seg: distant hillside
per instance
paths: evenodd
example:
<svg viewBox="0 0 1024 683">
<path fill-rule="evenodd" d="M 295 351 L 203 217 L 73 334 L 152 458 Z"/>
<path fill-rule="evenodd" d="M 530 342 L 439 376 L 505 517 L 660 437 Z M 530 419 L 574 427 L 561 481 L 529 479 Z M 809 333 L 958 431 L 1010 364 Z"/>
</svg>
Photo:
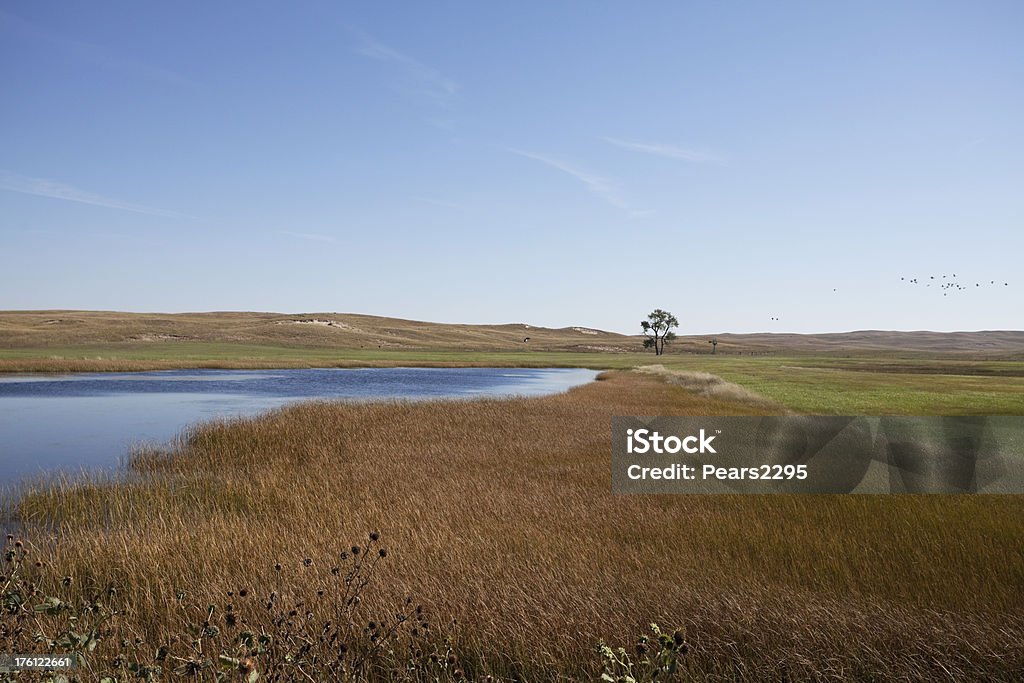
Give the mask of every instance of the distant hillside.
<svg viewBox="0 0 1024 683">
<path fill-rule="evenodd" d="M 466 325 L 424 322 L 355 314 L 323 313 L 292 314 L 220 312 L 168 314 L 89 311 L 0 311 L 0 348 L 37 348 L 88 345 L 143 345 L 155 342 L 209 342 L 323 348 L 362 349 L 500 351 L 527 350 L 624 353 L 642 350 L 642 335 L 630 336 L 583 327 L 547 328 L 521 323 L 494 325 Z M 681 337 L 668 348 L 670 353 L 710 353 L 709 338 L 717 337 L 719 354 L 751 353 L 780 354 L 973 354 L 991 358 L 1024 358 L 1024 331 L 930 332 L 861 331 L 829 334 L 728 334 Z"/>
<path fill-rule="evenodd" d="M 1024 358 L 1024 331 L 935 332 L 929 331 L 883 331 L 869 330 L 843 333 L 793 334 L 762 333 L 750 334 L 725 334 L 700 337 L 685 337 L 685 340 L 706 343 L 708 339 L 718 338 L 718 353 L 724 352 L 817 353 L 829 354 L 856 353 L 909 353 L 962 355 L 977 354 L 989 357 Z"/>
<path fill-rule="evenodd" d="M 526 349 L 626 352 L 638 349 L 638 340 L 623 335 L 581 327 L 545 328 L 522 323 L 495 325 L 468 325 L 433 323 L 355 314 L 317 313 L 290 314 L 237 312 L 162 314 L 89 311 L 0 312 L 0 348 L 35 348 L 49 346 L 162 342 L 208 342 L 294 346 L 321 348 L 503 350 Z"/>
</svg>

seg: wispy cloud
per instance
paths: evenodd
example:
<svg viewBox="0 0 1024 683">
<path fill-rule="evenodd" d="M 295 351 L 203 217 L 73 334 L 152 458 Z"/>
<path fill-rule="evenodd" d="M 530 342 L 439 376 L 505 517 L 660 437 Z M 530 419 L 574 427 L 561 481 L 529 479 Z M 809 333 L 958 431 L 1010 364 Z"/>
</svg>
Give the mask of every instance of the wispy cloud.
<svg viewBox="0 0 1024 683">
<path fill-rule="evenodd" d="M 330 243 L 334 243 L 338 241 L 335 237 L 328 235 L 316 233 L 311 233 L 287 231 L 277 231 L 278 234 L 284 235 L 310 241 Z"/>
<path fill-rule="evenodd" d="M 29 40 L 43 43 L 65 53 L 67 57 L 79 63 L 90 63 L 103 68 L 133 75 L 149 80 L 177 86 L 195 86 L 194 82 L 172 70 L 151 64 L 117 52 L 104 46 L 71 38 L 36 24 L 4 10 L 0 10 L 0 27 L 4 27 Z"/>
<path fill-rule="evenodd" d="M 571 176 L 584 184 L 590 192 L 612 206 L 623 209 L 630 209 L 622 197 L 620 188 L 613 182 L 595 173 L 551 156 L 513 148 L 507 148 L 508 152 L 537 161 Z"/>
<path fill-rule="evenodd" d="M 431 117 L 426 119 L 426 122 L 430 125 L 440 130 L 452 132 L 456 130 L 458 121 L 453 118 L 447 118 Z"/>
<path fill-rule="evenodd" d="M 725 163 L 725 159 L 717 155 L 683 148 L 667 144 L 634 141 L 610 137 L 601 137 L 604 141 L 624 149 L 675 159 L 697 163 L 711 163 L 721 165 Z"/>
<path fill-rule="evenodd" d="M 52 236 L 66 234 L 59 231 L 52 230 L 38 229 L 23 229 L 15 230 L 14 232 L 25 235 L 42 236 Z"/>
<path fill-rule="evenodd" d="M 137 213 L 158 216 L 193 219 L 192 217 L 176 212 L 128 202 L 86 191 L 65 183 L 22 175 L 8 170 L 0 169 L 0 190 L 50 198 Z"/>
<path fill-rule="evenodd" d="M 973 150 L 977 148 L 987 141 L 983 138 L 974 138 L 964 142 L 961 146 L 961 151 L 969 151 Z"/>
<path fill-rule="evenodd" d="M 464 206 L 455 202 L 448 201 L 419 196 L 415 196 L 410 198 L 415 201 L 440 207 L 461 210 L 465 208 Z"/>
<path fill-rule="evenodd" d="M 355 52 L 363 56 L 379 61 L 396 65 L 415 85 L 415 91 L 428 97 L 439 103 L 446 104 L 460 89 L 459 84 L 435 68 L 424 63 L 409 55 L 383 43 L 358 30 L 349 29 L 356 39 Z"/>
<path fill-rule="evenodd" d="M 168 247 L 170 243 L 165 239 L 158 239 L 162 235 L 157 235 L 149 231 L 86 231 L 76 228 L 64 230 L 30 229 L 16 230 L 15 232 L 29 237 L 50 240 L 56 237 L 72 240 L 116 241 L 121 248 L 127 245 L 150 247 L 164 249 Z"/>
</svg>

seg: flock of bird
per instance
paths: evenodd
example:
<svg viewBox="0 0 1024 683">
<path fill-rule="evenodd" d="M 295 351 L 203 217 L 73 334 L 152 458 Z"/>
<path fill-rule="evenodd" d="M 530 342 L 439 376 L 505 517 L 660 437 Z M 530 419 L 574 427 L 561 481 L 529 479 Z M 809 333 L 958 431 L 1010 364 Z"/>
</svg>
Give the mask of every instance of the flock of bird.
<svg viewBox="0 0 1024 683">
<path fill-rule="evenodd" d="M 900 280 L 912 285 L 919 285 L 923 284 L 927 289 L 935 285 L 939 291 L 943 291 L 943 296 L 947 296 L 951 293 L 970 291 L 972 288 L 969 283 L 962 283 L 957 280 L 957 275 L 953 273 L 951 274 L 940 274 L 939 276 L 931 275 L 922 280 L 916 277 L 901 277 Z M 973 289 L 979 289 L 983 287 L 989 287 L 998 286 L 1000 283 L 995 280 L 990 280 L 989 283 L 979 282 L 975 282 Z M 1008 281 L 1001 284 L 1005 287 L 1009 286 Z"/>
<path fill-rule="evenodd" d="M 947 296 L 952 292 L 961 292 L 984 287 L 1009 286 L 1008 282 L 999 282 L 991 279 L 987 284 L 982 281 L 973 283 L 973 289 L 969 283 L 962 283 L 958 281 L 955 273 L 948 274 L 932 275 L 922 279 L 915 277 L 900 277 L 901 281 L 913 285 L 919 285 L 923 284 L 926 289 L 935 285 L 938 291 L 942 291 L 943 296 Z M 782 317 L 770 316 L 770 321 L 779 322 Z M 833 293 L 837 292 L 838 288 L 832 288 Z"/>
</svg>

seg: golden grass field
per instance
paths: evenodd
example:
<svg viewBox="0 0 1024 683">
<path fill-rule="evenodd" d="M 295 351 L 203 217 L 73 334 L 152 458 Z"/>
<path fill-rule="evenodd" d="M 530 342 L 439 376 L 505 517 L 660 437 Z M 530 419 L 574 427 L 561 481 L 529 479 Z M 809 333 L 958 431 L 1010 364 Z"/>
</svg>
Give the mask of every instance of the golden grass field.
<svg viewBox="0 0 1024 683">
<path fill-rule="evenodd" d="M 84 476 L 26 485 L 10 511 L 25 545 L 9 548 L 0 592 L 23 605 L 0 616 L 0 651 L 83 651 L 87 659 L 76 680 L 227 679 L 294 680 L 379 679 L 519 681 L 664 679 L 670 666 L 679 680 L 1015 681 L 1024 678 L 1024 506 L 1021 496 L 803 496 L 629 497 L 610 494 L 610 425 L 612 415 L 797 413 L 1024 415 L 1024 333 L 853 333 L 841 335 L 720 335 L 716 356 L 703 337 L 680 337 L 660 359 L 639 351 L 642 339 L 580 327 L 548 329 L 525 325 L 445 325 L 348 314 L 136 314 L 72 311 L 0 312 L 0 372 L 123 371 L 187 367 L 574 366 L 608 370 L 593 384 L 547 398 L 417 403 L 310 403 L 255 418 L 190 427 L 173 452 L 138 450 L 120 481 Z M 364 552 L 343 560 L 337 555 L 354 543 Z M 675 636 L 652 637 L 651 621 Z M 626 649 L 597 651 L 599 641 Z M 246 632 L 271 638 L 259 645 Z"/>
<path fill-rule="evenodd" d="M 36 487 L 22 496 L 16 511 L 33 551 L 47 560 L 34 579 L 72 602 L 113 583 L 124 613 L 104 626 L 109 632 L 91 657 L 96 676 L 118 651 L 152 664 L 159 645 L 169 648 L 164 670 L 196 656 L 181 615 L 175 594 L 183 590 L 194 605 L 219 607 L 207 620 L 223 630 L 202 640 L 208 656 L 233 638 L 223 605 L 229 601 L 245 628 L 276 634 L 280 649 L 253 658 L 268 680 L 332 680 L 324 668 L 274 668 L 288 647 L 302 649 L 288 625 L 311 613 L 303 628 L 315 635 L 330 615 L 351 615 L 355 640 L 372 632 L 360 625 L 400 610 L 406 595 L 425 606 L 433 629 L 409 647 L 442 652 L 435 669 L 377 668 L 369 678 L 472 679 L 540 681 L 596 679 L 602 672 L 598 641 L 625 648 L 643 679 L 636 642 L 651 621 L 678 632 L 687 652 L 675 651 L 681 680 L 1020 680 L 1024 666 L 1024 499 L 1018 496 L 623 497 L 610 494 L 610 421 L 617 414 L 748 414 L 773 409 L 727 392 L 717 398 L 648 374 L 613 370 L 589 385 L 547 398 L 434 403 L 304 404 L 248 419 L 190 429 L 174 454 L 139 453 L 130 480 L 114 484 L 79 479 Z M 347 613 L 333 592 L 316 595 L 338 553 L 376 529 L 389 551 L 358 607 Z M 311 636 L 304 657 L 328 661 L 334 644 Z M 273 591 L 281 604 L 301 603 L 291 618 L 262 607 Z M 449 648 L 460 657 L 457 665 L 444 665 Z"/>
</svg>

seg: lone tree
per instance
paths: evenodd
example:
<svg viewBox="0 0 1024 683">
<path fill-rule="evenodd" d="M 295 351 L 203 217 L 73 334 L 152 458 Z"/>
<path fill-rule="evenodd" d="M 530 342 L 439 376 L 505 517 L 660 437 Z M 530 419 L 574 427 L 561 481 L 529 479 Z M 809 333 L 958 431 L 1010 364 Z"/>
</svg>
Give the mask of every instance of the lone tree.
<svg viewBox="0 0 1024 683">
<path fill-rule="evenodd" d="M 673 314 L 661 309 L 656 309 L 648 315 L 646 320 L 641 321 L 641 326 L 646 337 L 644 341 L 644 348 L 654 348 L 656 355 L 663 355 L 665 343 L 674 340 L 676 336 L 671 330 L 679 325 L 678 319 Z"/>
<path fill-rule="evenodd" d="M 708 341 L 709 344 L 712 344 L 712 356 L 716 353 L 718 341 L 717 338 L 714 338 Z"/>
</svg>

